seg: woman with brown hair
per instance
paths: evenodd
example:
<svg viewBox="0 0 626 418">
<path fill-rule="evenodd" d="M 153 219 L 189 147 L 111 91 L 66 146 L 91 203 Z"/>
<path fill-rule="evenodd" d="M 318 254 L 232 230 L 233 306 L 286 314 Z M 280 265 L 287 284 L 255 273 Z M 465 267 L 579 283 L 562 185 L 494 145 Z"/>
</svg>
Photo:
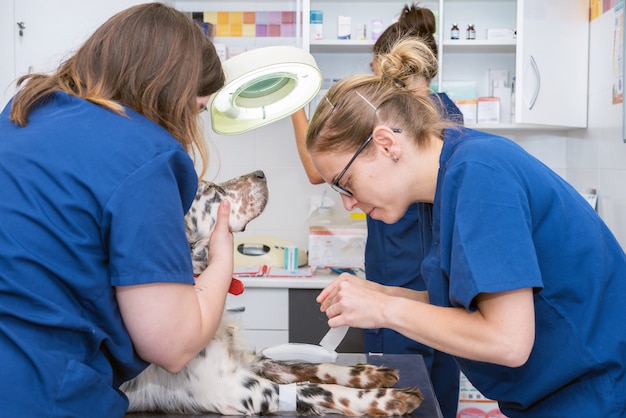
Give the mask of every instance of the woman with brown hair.
<svg viewBox="0 0 626 418">
<path fill-rule="evenodd" d="M 190 154 L 199 154 L 205 167 L 208 155 L 197 117 L 211 95 L 224 84 L 224 74 L 212 43 L 188 16 L 164 4 L 150 3 L 125 9 L 108 20 L 53 74 L 30 74 L 18 79 L 19 91 L 0 116 L 0 360 L 0 403 L 6 416 L 43 417 L 124 417 L 128 401 L 117 388 L 153 362 L 174 373 L 192 359 L 211 339 L 220 320 L 232 274 L 233 254 L 227 204 L 221 207 L 211 242 L 208 267 L 196 280 L 215 292 L 196 292 L 183 218 L 195 195 L 198 179 Z"/>
</svg>

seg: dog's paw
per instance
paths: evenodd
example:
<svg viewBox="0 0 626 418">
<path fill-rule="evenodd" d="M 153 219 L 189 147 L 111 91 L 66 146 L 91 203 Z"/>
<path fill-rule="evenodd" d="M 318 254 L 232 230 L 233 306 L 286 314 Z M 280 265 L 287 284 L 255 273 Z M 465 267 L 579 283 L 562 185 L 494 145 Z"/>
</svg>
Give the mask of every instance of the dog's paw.
<svg viewBox="0 0 626 418">
<path fill-rule="evenodd" d="M 412 388 L 407 388 L 393 389 L 393 396 L 397 399 L 398 403 L 396 407 L 397 411 L 394 415 L 401 415 L 410 414 L 419 407 L 422 402 L 424 397 L 419 388 L 414 387 Z"/>
<path fill-rule="evenodd" d="M 361 364 L 352 366 L 350 383 L 349 386 L 357 388 L 385 388 L 392 387 L 399 381 L 399 373 L 397 369 L 387 367 L 364 364 Z"/>
</svg>

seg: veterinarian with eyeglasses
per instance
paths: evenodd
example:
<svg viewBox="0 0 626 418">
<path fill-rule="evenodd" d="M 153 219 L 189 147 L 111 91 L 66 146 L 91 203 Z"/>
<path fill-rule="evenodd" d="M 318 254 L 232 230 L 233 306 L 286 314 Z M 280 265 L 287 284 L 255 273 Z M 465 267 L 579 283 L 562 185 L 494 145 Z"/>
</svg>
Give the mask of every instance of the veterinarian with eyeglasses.
<svg viewBox="0 0 626 418">
<path fill-rule="evenodd" d="M 118 389 L 121 383 L 138 375 L 151 361 L 174 373 L 182 368 L 211 340 L 221 317 L 233 269 L 233 238 L 228 228 L 228 204 L 221 205 L 210 246 L 209 266 L 196 281 L 215 291 L 195 291 L 189 246 L 184 229 L 184 216 L 196 193 L 198 177 L 189 154 L 196 151 L 206 166 L 207 150 L 198 122 L 199 111 L 224 82 L 221 64 L 212 43 L 189 17 L 164 4 L 150 3 L 126 9 L 108 20 L 53 74 L 29 74 L 18 80 L 20 90 L 0 115 L 0 359 L 0 415 L 8 417 L 123 417 L 129 401 Z"/>
<path fill-rule="evenodd" d="M 387 224 L 370 216 L 366 216 L 368 232 L 365 249 L 365 274 L 368 280 L 387 285 L 400 286 L 416 290 L 426 290 L 426 285 L 421 275 L 420 263 L 415 260 L 421 260 L 423 252 L 420 243 L 421 237 L 417 204 L 411 204 L 401 218 L 394 224 Z M 430 96 L 447 118 L 463 124 L 463 115 L 451 99 L 444 93 L 431 93 L 429 87 L 432 80 L 438 73 L 436 34 L 436 18 L 432 11 L 425 7 L 420 7 L 413 3 L 403 7 L 398 20 L 389 26 L 376 41 L 373 47 L 372 71 L 377 75 L 382 76 L 378 58 L 387 54 L 398 39 L 408 37 L 417 37 L 424 40 L 423 48 L 427 48 L 419 65 L 409 69 L 405 79 L 411 86 L 418 88 L 421 93 Z M 425 363 L 444 418 L 456 418 L 459 395 L 459 368 L 453 357 L 413 340 L 391 329 L 383 328 L 364 329 L 364 352 L 395 354 L 421 354 Z M 292 115 L 292 119 L 298 152 L 309 180 L 313 185 L 325 182 L 312 163 L 306 148 L 306 136 L 308 121 L 305 112 L 301 110 Z"/>
<path fill-rule="evenodd" d="M 307 147 L 317 171 L 340 193 L 346 209 L 360 208 L 371 217 L 389 223 L 397 222 L 412 203 L 419 202 L 424 259 L 421 270 L 427 285 L 427 292 L 377 284 L 344 273 L 319 294 L 318 299 L 331 327 L 390 328 L 441 351 L 454 355 L 465 375 L 482 394 L 498 401 L 502 412 L 509 417 L 626 417 L 626 256 L 612 233 L 585 199 L 564 180 L 509 139 L 457 126 L 443 119 L 432 101 L 389 78 L 360 75 L 346 78 L 332 86 L 313 114 L 307 136 Z M 393 47 L 385 72 L 402 80 L 402 67 L 413 64 L 410 54 L 418 40 L 407 40 Z"/>
</svg>

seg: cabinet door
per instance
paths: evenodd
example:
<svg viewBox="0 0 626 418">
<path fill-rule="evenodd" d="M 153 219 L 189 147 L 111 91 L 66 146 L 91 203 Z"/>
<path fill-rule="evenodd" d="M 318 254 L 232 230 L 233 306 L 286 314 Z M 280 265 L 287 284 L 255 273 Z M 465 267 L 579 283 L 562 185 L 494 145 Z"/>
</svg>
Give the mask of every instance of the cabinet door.
<svg viewBox="0 0 626 418">
<path fill-rule="evenodd" d="M 3 40 L 12 44 L 10 49 L 15 55 L 7 56 L 14 64 L 10 71 L 1 71 L 1 77 L 8 80 L 1 80 L 3 89 L 14 79 L 30 72 L 47 72 L 55 70 L 63 60 L 69 57 L 96 28 L 112 15 L 125 8 L 145 2 L 141 0 L 92 0 L 88 2 L 81 0 L 61 0 L 53 2 L 46 0 L 15 0 L 1 4 L 2 17 L 1 22 L 6 22 L 12 30 L 11 37 Z M 2 90 L 6 97 L 2 104 L 14 94 L 13 90 Z M 1 57 L 5 58 L 4 50 Z M 23 30 L 18 26 L 23 24 Z"/>
<path fill-rule="evenodd" d="M 519 123 L 573 127 L 586 127 L 587 121 L 589 6 L 588 0 L 518 0 L 518 15 L 516 69 L 517 76 L 516 85 L 515 122 Z"/>
<path fill-rule="evenodd" d="M 244 293 L 238 296 L 228 295 L 226 303 L 226 314 L 229 319 L 240 322 L 242 330 L 243 344 L 250 349 L 261 350 L 269 346 L 288 342 L 289 336 L 288 328 L 289 302 L 287 288 L 261 288 L 247 287 Z"/>
</svg>

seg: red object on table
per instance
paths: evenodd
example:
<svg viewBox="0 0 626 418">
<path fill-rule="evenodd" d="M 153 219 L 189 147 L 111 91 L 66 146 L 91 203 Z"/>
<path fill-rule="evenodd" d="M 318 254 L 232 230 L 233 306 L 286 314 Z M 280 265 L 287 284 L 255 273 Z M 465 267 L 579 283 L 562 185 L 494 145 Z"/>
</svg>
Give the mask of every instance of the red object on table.
<svg viewBox="0 0 626 418">
<path fill-rule="evenodd" d="M 231 277 L 231 283 L 228 292 L 234 295 L 238 295 L 244 292 L 244 287 L 243 282 L 233 277 L 232 279 Z M 203 288 L 207 288 L 203 286 L 198 286 L 196 287 Z M 198 275 L 194 275 L 194 279 L 198 277 Z"/>
<path fill-rule="evenodd" d="M 235 278 L 232 278 L 230 286 L 228 292 L 234 295 L 238 295 L 244 292 L 244 287 L 243 282 Z"/>
</svg>

